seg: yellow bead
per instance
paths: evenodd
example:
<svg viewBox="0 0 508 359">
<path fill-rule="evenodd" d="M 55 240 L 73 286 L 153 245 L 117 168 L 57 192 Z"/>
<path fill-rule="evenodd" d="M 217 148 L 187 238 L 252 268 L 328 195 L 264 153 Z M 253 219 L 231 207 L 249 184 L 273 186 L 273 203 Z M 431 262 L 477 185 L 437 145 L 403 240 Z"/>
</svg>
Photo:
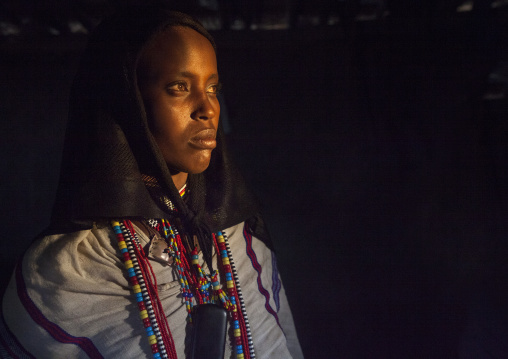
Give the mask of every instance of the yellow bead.
<svg viewBox="0 0 508 359">
<path fill-rule="evenodd" d="M 120 225 L 121 224 L 117 221 L 112 221 L 111 223 L 113 224 L 111 225 L 115 227 Z"/>
<path fill-rule="evenodd" d="M 132 288 L 134 292 L 135 293 L 139 293 L 141 292 L 141 288 L 140 288 L 139 284 L 135 284 L 137 285 L 132 286 Z"/>
<path fill-rule="evenodd" d="M 232 281 L 227 281 L 227 288 L 229 289 L 234 287 L 234 282 Z"/>
<path fill-rule="evenodd" d="M 125 241 L 124 242 L 123 240 L 118 242 L 119 244 L 119 249 L 123 249 L 127 248 Z"/>
<path fill-rule="evenodd" d="M 237 354 L 236 358 L 239 359 L 244 359 L 244 355 L 242 352 L 241 354 Z"/>
<path fill-rule="evenodd" d="M 127 269 L 132 268 L 133 268 L 133 264 L 131 260 L 126 260 L 124 264 Z"/>
<path fill-rule="evenodd" d="M 239 329 L 234 329 L 234 337 L 240 337 L 241 335 L 241 330 Z"/>
<path fill-rule="evenodd" d="M 222 261 L 224 265 L 228 265 L 230 264 L 229 259 L 230 258 L 226 257 L 222 259 Z"/>
<path fill-rule="evenodd" d="M 140 315 L 141 319 L 143 319 L 148 318 L 148 314 L 146 310 L 142 310 L 141 312 L 140 310 Z"/>
<path fill-rule="evenodd" d="M 155 335 L 152 335 L 148 337 L 150 345 L 153 345 L 157 343 L 157 339 Z"/>
<path fill-rule="evenodd" d="M 219 243 L 223 243 L 224 241 L 224 237 L 221 235 L 217 237 L 218 244 Z"/>
<path fill-rule="evenodd" d="M 190 262 L 193 264 L 198 264 L 199 262 L 199 260 L 198 259 L 194 259 Z"/>
</svg>

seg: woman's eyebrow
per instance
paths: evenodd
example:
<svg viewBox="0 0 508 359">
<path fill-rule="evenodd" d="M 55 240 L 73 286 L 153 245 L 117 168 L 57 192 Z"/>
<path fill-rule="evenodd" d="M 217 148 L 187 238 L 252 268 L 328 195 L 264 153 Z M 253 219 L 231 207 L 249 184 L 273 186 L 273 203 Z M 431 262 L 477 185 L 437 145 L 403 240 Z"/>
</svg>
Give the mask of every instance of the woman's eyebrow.
<svg viewBox="0 0 508 359">
<path fill-rule="evenodd" d="M 197 77 L 197 75 L 191 72 L 185 71 L 183 71 L 179 73 L 180 76 L 188 78 L 193 78 Z M 208 80 L 217 79 L 219 78 L 218 74 L 216 73 L 212 74 L 208 77 Z"/>
</svg>

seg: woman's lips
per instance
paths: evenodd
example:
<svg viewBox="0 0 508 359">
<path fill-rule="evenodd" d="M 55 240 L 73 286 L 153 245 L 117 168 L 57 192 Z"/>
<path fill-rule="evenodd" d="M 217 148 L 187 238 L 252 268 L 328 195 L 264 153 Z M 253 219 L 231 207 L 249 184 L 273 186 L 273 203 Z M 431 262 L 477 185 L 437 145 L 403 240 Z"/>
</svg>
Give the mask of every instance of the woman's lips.
<svg viewBox="0 0 508 359">
<path fill-rule="evenodd" d="M 201 149 L 214 149 L 216 146 L 216 130 L 212 129 L 204 129 L 199 132 L 189 140 L 190 145 L 196 148 Z"/>
</svg>

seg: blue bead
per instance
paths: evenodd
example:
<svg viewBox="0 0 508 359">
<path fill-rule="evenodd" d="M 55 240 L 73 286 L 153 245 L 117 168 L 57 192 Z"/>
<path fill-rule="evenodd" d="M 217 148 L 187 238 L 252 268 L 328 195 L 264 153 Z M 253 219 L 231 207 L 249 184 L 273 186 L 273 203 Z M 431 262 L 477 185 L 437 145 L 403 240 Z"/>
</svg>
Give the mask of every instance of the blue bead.
<svg viewBox="0 0 508 359">
<path fill-rule="evenodd" d="M 242 345 L 238 345 L 236 349 L 236 353 L 238 354 L 242 354 L 243 352 L 243 350 Z"/>
<path fill-rule="evenodd" d="M 240 329 L 240 327 L 238 321 L 235 321 L 234 326 L 235 329 Z"/>
<path fill-rule="evenodd" d="M 123 248 L 121 251 L 122 254 L 129 251 L 128 250 L 127 248 Z"/>
<path fill-rule="evenodd" d="M 157 359 L 161 359 L 160 353 L 158 352 L 156 353 L 154 353 L 153 358 Z"/>
<path fill-rule="evenodd" d="M 221 256 L 223 257 L 227 257 L 227 251 L 226 250 L 222 250 L 221 252 Z"/>
</svg>

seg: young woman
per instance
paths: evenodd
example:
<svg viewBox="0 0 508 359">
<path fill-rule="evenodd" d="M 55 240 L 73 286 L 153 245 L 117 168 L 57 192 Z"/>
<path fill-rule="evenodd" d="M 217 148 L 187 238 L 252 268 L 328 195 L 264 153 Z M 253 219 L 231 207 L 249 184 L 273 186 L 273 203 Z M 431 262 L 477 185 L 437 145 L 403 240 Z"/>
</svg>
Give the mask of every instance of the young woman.
<svg viewBox="0 0 508 359">
<path fill-rule="evenodd" d="M 228 157 L 219 121 L 220 107 L 216 96 L 220 88 L 214 40 L 202 26 L 187 15 L 154 8 L 127 10 L 104 21 L 92 35 L 73 85 L 60 183 L 51 226 L 45 235 L 35 241 L 18 264 L 4 298 L 0 346 L 1 357 L 74 358 L 213 358 L 302 358 L 291 314 L 278 273 L 270 242 L 254 199 Z"/>
</svg>

